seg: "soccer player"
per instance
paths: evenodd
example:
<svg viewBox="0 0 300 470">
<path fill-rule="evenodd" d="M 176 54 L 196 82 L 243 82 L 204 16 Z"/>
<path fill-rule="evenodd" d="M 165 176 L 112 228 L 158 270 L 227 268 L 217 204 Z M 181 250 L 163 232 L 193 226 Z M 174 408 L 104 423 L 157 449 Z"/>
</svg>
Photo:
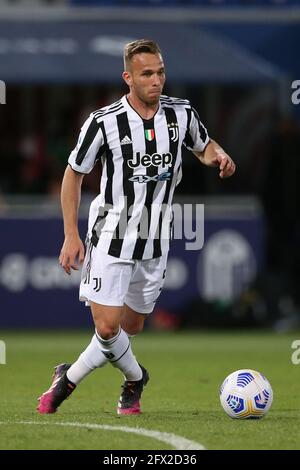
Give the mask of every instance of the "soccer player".
<svg viewBox="0 0 300 470">
<path fill-rule="evenodd" d="M 86 349 L 73 364 L 62 364 L 56 367 L 51 388 L 39 397 L 38 413 L 54 413 L 62 402 L 70 395 L 81 380 L 93 370 L 103 366 L 109 362 L 123 373 L 125 379 L 116 412 L 121 415 L 139 414 L 141 394 L 149 379 L 148 371 L 135 359 L 129 338 L 143 330 L 145 318 L 152 312 L 164 282 L 169 244 L 169 237 L 164 235 L 170 232 L 172 221 L 171 205 L 175 187 L 181 179 L 181 154 L 183 145 L 193 152 L 202 164 L 212 167 L 218 167 L 221 179 L 231 176 L 235 170 L 235 164 L 219 145 L 210 138 L 196 111 L 187 100 L 162 95 L 165 79 L 165 70 L 160 48 L 154 41 L 141 39 L 127 44 L 124 53 L 124 67 L 123 78 L 129 88 L 129 93 L 113 104 L 92 113 L 82 127 L 76 148 L 71 152 L 63 179 L 61 193 L 65 238 L 59 258 L 60 264 L 67 273 L 78 269 L 78 262 L 83 264 L 79 298 L 90 306 L 95 326 L 95 333 Z M 77 215 L 83 177 L 91 171 L 98 159 L 102 159 L 102 171 L 100 193 L 91 204 L 85 256 L 83 244 L 79 236 Z"/>
</svg>

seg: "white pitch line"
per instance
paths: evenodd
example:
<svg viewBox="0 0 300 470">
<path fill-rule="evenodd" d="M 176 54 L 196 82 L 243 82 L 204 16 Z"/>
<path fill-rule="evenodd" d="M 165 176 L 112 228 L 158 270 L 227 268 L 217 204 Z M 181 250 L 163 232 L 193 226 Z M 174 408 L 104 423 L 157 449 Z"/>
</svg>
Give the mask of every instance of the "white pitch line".
<svg viewBox="0 0 300 470">
<path fill-rule="evenodd" d="M 205 447 L 201 444 L 194 441 L 189 440 L 183 437 L 170 433 L 152 430 L 136 427 L 135 428 L 124 426 L 119 426 L 103 425 L 90 423 L 68 422 L 46 422 L 24 421 L 10 421 L 6 422 L 0 422 L 0 425 L 20 424 L 25 425 L 45 425 L 77 427 L 113 431 L 118 431 L 136 434 L 141 435 L 155 439 L 165 443 L 172 446 L 177 450 L 205 450 Z"/>
</svg>

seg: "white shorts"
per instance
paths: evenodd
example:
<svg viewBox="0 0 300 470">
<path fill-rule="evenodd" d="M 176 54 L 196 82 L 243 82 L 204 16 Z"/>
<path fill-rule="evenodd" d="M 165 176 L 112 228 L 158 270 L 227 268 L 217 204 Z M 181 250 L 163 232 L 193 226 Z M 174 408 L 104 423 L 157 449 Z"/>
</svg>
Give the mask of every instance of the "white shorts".
<svg viewBox="0 0 300 470">
<path fill-rule="evenodd" d="M 79 296 L 80 300 L 88 303 L 91 301 L 99 304 L 113 306 L 122 306 L 126 304 L 138 313 L 147 314 L 151 313 L 160 294 L 163 286 L 165 276 L 167 259 L 167 253 L 157 258 L 146 260 L 127 260 L 114 257 L 105 253 L 90 245 L 87 249 L 82 271 Z"/>
</svg>

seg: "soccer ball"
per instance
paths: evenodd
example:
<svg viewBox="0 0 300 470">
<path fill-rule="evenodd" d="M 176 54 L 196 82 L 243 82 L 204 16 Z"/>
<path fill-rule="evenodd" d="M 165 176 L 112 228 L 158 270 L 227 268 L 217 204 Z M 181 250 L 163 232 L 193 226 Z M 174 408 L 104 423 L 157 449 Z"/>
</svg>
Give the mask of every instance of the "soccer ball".
<svg viewBox="0 0 300 470">
<path fill-rule="evenodd" d="M 231 418 L 242 419 L 257 419 L 261 418 L 267 413 L 271 406 L 273 398 L 273 393 L 271 385 L 265 377 L 260 373 L 254 370 L 248 369 L 244 369 L 242 370 L 238 370 L 230 374 L 224 381 L 220 388 L 220 398 L 221 404 L 224 410 Z"/>
</svg>

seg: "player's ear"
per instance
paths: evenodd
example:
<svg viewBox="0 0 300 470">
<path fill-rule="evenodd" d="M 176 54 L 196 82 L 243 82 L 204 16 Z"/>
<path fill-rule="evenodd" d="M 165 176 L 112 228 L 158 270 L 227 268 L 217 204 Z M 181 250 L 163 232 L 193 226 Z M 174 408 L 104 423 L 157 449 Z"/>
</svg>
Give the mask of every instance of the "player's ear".
<svg viewBox="0 0 300 470">
<path fill-rule="evenodd" d="M 130 86 L 131 84 L 131 76 L 129 72 L 128 71 L 124 71 L 122 75 L 123 78 L 127 85 Z"/>
</svg>

